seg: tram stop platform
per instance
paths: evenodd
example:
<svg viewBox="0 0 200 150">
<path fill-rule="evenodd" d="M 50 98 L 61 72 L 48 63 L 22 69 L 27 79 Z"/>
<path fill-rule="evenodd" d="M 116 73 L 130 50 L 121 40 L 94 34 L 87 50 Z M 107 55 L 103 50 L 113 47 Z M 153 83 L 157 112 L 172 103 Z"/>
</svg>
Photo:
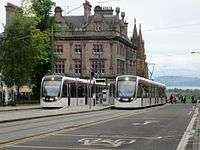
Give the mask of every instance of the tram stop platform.
<svg viewBox="0 0 200 150">
<path fill-rule="evenodd" d="M 87 105 L 81 106 L 66 107 L 62 108 L 48 109 L 44 109 L 40 107 L 42 106 L 37 105 L 34 105 L 30 106 L 22 106 L 4 107 L 0 107 L 0 123 L 12 122 L 16 121 L 20 121 L 25 120 L 42 118 L 56 116 L 68 115 L 72 114 L 83 113 L 94 111 L 98 111 L 108 109 L 111 107 L 109 106 L 105 106 L 99 105 L 91 106 L 91 107 Z"/>
</svg>

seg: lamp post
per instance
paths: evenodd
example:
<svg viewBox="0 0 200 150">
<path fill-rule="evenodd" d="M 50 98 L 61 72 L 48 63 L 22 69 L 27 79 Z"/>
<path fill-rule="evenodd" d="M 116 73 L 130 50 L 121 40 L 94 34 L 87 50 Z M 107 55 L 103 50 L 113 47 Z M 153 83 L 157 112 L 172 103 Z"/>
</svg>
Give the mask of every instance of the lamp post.
<svg viewBox="0 0 200 150">
<path fill-rule="evenodd" d="M 192 51 L 191 54 L 200 54 L 200 51 Z"/>
</svg>

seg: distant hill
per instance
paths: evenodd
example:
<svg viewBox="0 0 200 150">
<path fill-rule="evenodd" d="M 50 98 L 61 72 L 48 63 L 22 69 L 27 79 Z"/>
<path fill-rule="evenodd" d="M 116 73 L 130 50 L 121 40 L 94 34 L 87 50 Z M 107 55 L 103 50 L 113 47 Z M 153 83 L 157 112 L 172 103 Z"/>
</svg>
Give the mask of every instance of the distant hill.
<svg viewBox="0 0 200 150">
<path fill-rule="evenodd" d="M 161 77 L 156 77 L 154 80 L 162 83 L 166 85 L 167 86 L 200 86 L 200 78 L 192 77 L 176 76 L 159 76 Z"/>
</svg>

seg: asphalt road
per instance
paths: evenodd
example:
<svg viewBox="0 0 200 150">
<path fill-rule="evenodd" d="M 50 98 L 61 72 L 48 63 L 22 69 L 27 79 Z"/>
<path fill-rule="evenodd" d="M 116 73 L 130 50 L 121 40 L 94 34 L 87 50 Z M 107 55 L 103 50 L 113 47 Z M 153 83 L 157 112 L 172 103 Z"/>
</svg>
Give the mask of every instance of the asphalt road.
<svg viewBox="0 0 200 150">
<path fill-rule="evenodd" d="M 174 105 L 168 105 L 140 110 L 111 110 L 94 112 L 65 116 L 37 119 L 12 123 L 0 124 L 0 142 L 4 144 L 2 149 L 11 150 L 37 150 L 35 149 L 44 150 L 89 150 L 87 149 L 96 150 L 121 149 L 124 150 L 176 150 L 189 124 L 194 112 L 194 107 L 189 104 L 178 104 Z M 42 133 L 49 133 L 45 134 L 38 136 Z M 6 142 L 10 141 L 10 143 Z"/>
</svg>

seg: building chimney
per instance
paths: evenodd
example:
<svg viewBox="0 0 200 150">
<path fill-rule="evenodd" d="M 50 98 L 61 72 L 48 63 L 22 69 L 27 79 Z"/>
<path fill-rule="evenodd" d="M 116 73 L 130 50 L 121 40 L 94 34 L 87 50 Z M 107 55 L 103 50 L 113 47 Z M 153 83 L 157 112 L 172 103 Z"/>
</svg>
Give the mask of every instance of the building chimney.
<svg viewBox="0 0 200 150">
<path fill-rule="evenodd" d="M 91 9 L 92 5 L 90 4 L 91 3 L 86 0 L 85 1 L 85 3 L 83 3 L 84 7 L 84 15 L 87 21 L 88 21 L 88 19 L 91 14 Z"/>
<path fill-rule="evenodd" d="M 56 7 L 54 11 L 55 22 L 56 21 L 58 23 L 62 23 L 63 16 L 62 15 L 62 11 L 61 7 Z"/>
</svg>

